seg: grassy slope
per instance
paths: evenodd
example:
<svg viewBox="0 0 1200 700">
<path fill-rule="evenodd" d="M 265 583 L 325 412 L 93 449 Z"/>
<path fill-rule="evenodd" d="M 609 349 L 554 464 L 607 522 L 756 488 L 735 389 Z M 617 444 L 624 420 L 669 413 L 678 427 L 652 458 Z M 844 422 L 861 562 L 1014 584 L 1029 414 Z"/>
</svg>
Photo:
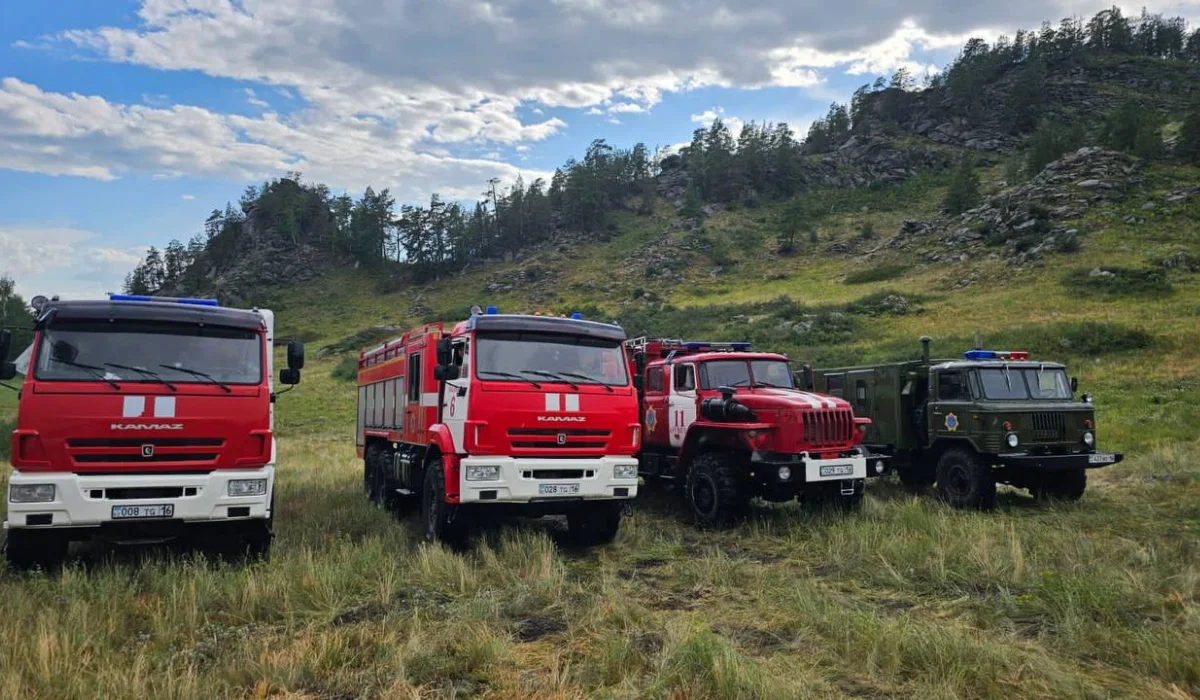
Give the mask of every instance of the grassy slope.
<svg viewBox="0 0 1200 700">
<path fill-rule="evenodd" d="M 924 314 L 871 318 L 842 349 L 865 360 L 910 352 L 922 333 L 963 343 L 978 328 L 989 338 L 1035 327 L 1045 336 L 1087 319 L 1147 331 L 1156 339 L 1149 349 L 1084 358 L 1058 351 L 1096 396 L 1104 444 L 1131 453 L 1125 464 L 1094 474 L 1087 498 L 1072 506 L 1036 506 L 1022 494 L 1006 494 L 995 514 L 957 513 L 883 483 L 872 483 L 864 512 L 847 517 L 807 513 L 794 506 L 765 509 L 735 531 L 713 534 L 691 529 L 670 497 L 652 494 L 642 500 L 614 546 L 585 553 L 559 546 L 557 531 L 537 523 L 505 529 L 464 554 L 418 545 L 413 522 L 398 523 L 362 502 L 351 443 L 353 390 L 328 376 L 336 358 L 311 362 L 303 386 L 280 400 L 280 535 L 272 563 L 239 569 L 165 560 L 142 568 L 87 560 L 56 578 L 0 576 L 5 615 L 0 620 L 0 696 L 36 697 L 261 695 L 285 690 L 298 697 L 489 693 L 501 697 L 648 696 L 1099 697 L 1109 695 L 1179 698 L 1200 692 L 1200 484 L 1197 386 L 1200 382 L 1200 276 L 1178 277 L 1169 298 L 1089 299 L 1061 284 L 1068 270 L 1106 265 L 1138 267 L 1181 248 L 1200 256 L 1200 203 L 1133 227 L 1119 222 L 1149 196 L 1138 192 L 1113 216 L 1097 211 L 1081 223 L 1082 249 L 1015 274 L 999 260 L 979 259 L 936 268 L 890 252 L 868 262 L 806 251 L 780 261 L 769 252 L 779 205 L 719 214 L 705 224 L 723 259 L 740 260 L 718 274 L 703 255 L 689 253 L 685 286 L 649 279 L 628 258 L 666 226 L 667 211 L 658 222 L 624 215 L 613 243 L 539 255 L 538 265 L 564 270 L 543 309 L 597 306 L 617 317 L 645 307 L 621 305 L 637 289 L 674 306 L 702 307 L 689 314 L 705 332 L 741 333 L 732 308 L 787 294 L 811 307 L 841 305 L 884 288 L 921 299 Z M 282 327 L 331 342 L 368 325 L 412 322 L 413 293 L 375 296 L 371 279 L 346 272 L 274 299 Z M 821 201 L 820 245 L 853 238 L 867 219 L 884 240 L 907 218 L 927 213 L 938 199 L 940 182 L 914 184 L 900 199 L 865 193 Z M 535 308 L 515 295 L 485 300 L 483 288 L 492 270 L 429 286 L 420 302 L 438 312 L 489 301 L 508 309 Z M 884 282 L 846 286 L 844 276 L 867 265 L 909 264 L 908 275 Z M 1197 171 L 1153 171 L 1151 194 L 1172 181 L 1200 181 Z M 797 339 L 784 342 L 797 357 L 824 352 Z M 973 271 L 981 279 L 960 292 L 950 289 Z M 0 395 L 0 423 L 12 406 Z"/>
</svg>

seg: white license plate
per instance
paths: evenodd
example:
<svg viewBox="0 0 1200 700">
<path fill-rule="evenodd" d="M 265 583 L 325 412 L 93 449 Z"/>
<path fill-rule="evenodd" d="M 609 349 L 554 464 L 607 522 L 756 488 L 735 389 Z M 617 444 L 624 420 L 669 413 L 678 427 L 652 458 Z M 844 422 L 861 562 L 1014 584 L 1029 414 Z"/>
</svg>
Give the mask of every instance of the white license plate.
<svg viewBox="0 0 1200 700">
<path fill-rule="evenodd" d="M 580 493 L 580 486 L 577 484 L 539 484 L 538 488 L 541 495 L 573 495 Z"/>
<path fill-rule="evenodd" d="M 819 472 L 820 477 L 849 476 L 853 474 L 853 465 L 826 465 L 821 467 L 820 465 Z"/>
<path fill-rule="evenodd" d="M 1115 462 L 1115 456 L 1111 454 L 1106 454 L 1098 453 L 1089 455 L 1089 464 L 1111 464 Z"/>
<path fill-rule="evenodd" d="M 120 506 L 112 506 L 112 519 L 140 519 L 171 518 L 174 514 L 174 506 L 170 504 L 158 505 Z"/>
</svg>

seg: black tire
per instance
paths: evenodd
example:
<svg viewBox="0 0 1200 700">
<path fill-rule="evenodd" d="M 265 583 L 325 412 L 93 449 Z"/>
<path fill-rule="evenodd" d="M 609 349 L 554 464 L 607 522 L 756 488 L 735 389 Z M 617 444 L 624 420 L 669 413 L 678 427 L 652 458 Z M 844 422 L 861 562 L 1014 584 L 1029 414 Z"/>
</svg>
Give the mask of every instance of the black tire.
<svg viewBox="0 0 1200 700">
<path fill-rule="evenodd" d="M 898 476 L 902 484 L 907 488 L 914 491 L 918 491 L 923 490 L 933 485 L 936 480 L 936 476 L 935 472 L 923 463 L 912 463 L 897 469 Z"/>
<path fill-rule="evenodd" d="M 432 542 L 458 543 L 461 538 L 461 528 L 454 520 L 457 507 L 445 502 L 445 491 L 444 470 L 441 458 L 432 459 L 426 466 L 423 483 L 421 499 L 421 517 L 425 541 Z"/>
<path fill-rule="evenodd" d="M 750 499 L 746 489 L 742 487 L 736 455 L 725 452 L 710 452 L 699 455 L 693 462 L 687 474 L 686 487 L 686 497 L 696 522 L 703 527 L 722 528 L 733 526 L 748 513 Z"/>
<path fill-rule="evenodd" d="M 611 543 L 618 533 L 624 505 L 622 501 L 585 503 L 567 515 L 569 538 L 576 544 L 584 546 L 593 546 Z"/>
<path fill-rule="evenodd" d="M 377 444 L 371 444 L 366 449 L 363 461 L 363 487 L 364 495 L 368 501 L 375 503 L 377 496 L 377 482 L 376 467 L 377 463 L 376 454 L 379 448 Z"/>
<path fill-rule="evenodd" d="M 248 561 L 269 561 L 271 548 L 274 536 L 273 529 L 273 516 L 264 520 L 248 523 L 242 538 L 244 555 Z"/>
<path fill-rule="evenodd" d="M 1087 486 L 1087 473 L 1085 469 L 1076 469 L 1060 471 L 1043 471 L 1037 475 L 1037 483 L 1031 490 L 1034 496 L 1041 500 L 1077 501 L 1082 498 Z"/>
<path fill-rule="evenodd" d="M 990 509 L 996 505 L 996 482 L 990 466 L 980 460 L 974 453 L 964 449 L 955 448 L 946 451 L 938 461 L 937 472 L 937 490 L 943 501 L 956 508 L 967 508 Z"/>
<path fill-rule="evenodd" d="M 49 573 L 57 569 L 65 558 L 70 543 L 58 533 L 20 529 L 9 529 L 5 544 L 5 555 L 9 568 L 18 571 L 27 571 L 40 570 Z"/>
</svg>

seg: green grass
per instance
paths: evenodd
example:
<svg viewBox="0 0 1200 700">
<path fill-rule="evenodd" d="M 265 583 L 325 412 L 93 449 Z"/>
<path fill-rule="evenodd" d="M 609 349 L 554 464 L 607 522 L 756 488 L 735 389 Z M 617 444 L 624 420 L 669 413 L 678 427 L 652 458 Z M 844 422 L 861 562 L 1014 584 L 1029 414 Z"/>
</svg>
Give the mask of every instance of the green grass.
<svg viewBox="0 0 1200 700">
<path fill-rule="evenodd" d="M 23 577 L 0 571 L 0 698 L 128 697 L 683 697 L 1185 698 L 1200 692 L 1200 442 L 1200 275 L 1170 274 L 1171 294 L 1098 295 L 1063 284 L 1071 270 L 1144 269 L 1180 249 L 1200 256 L 1200 201 L 1143 212 L 1141 203 L 1200 180 L 1195 168 L 1155 165 L 1122 203 L 1094 207 L 1080 223 L 1080 250 L 1017 269 L 984 255 L 937 266 L 884 245 L 905 219 L 929 216 L 945 190 L 936 177 L 884 192 L 817 193 L 807 205 L 819 221 L 820 245 L 783 259 L 773 253 L 783 202 L 719 213 L 704 222 L 704 233 L 735 263 L 716 268 L 708 253 L 683 247 L 690 233 L 672 228 L 667 204 L 651 218 L 621 212 L 610 242 L 535 251 L 522 260 L 472 269 L 460 278 L 381 293 L 372 274 L 345 271 L 254 301 L 277 311 L 281 330 L 307 339 L 311 351 L 380 324 L 404 327 L 478 303 L 525 311 L 585 309 L 589 318 L 620 318 L 629 330 L 744 340 L 824 365 L 915 357 L 920 335 L 931 334 L 937 355 L 958 355 L 980 330 L 988 346 L 1033 350 L 1035 358 L 1064 361 L 1096 401 L 1100 445 L 1128 453 L 1125 463 L 1092 473 L 1087 496 L 1078 504 L 1048 506 L 1006 489 L 993 513 L 955 512 L 885 481 L 871 482 L 864 511 L 846 516 L 812 513 L 793 505 L 757 508 L 750 521 L 726 533 L 691 528 L 673 496 L 647 489 L 614 545 L 583 552 L 566 546 L 558 524 L 516 523 L 459 552 L 419 544 L 417 527 L 369 507 L 360 496 L 361 466 L 353 454 L 354 388 L 349 355 L 310 360 L 301 386 L 279 398 L 279 536 L 271 562 L 240 569 L 152 552 L 143 565 L 86 551 L 60 575 Z M 488 296 L 487 283 L 530 265 L 551 272 L 550 280 Z M 645 252 L 654 245 L 675 251 L 682 279 L 645 276 Z M 911 301 L 908 313 L 880 313 L 878 303 L 893 294 Z M 852 274 L 889 267 L 907 272 L 845 284 Z M 12 419 L 15 395 L 0 388 L 0 424 Z M 879 239 L 862 242 L 858 233 L 869 216 Z M 1137 227 L 1122 223 L 1130 212 L 1148 219 Z M 879 245 L 869 259 L 853 254 Z M 851 254 L 827 250 L 843 242 Z"/>
<path fill-rule="evenodd" d="M 846 276 L 845 283 L 849 285 L 856 285 L 877 282 L 889 281 L 903 277 L 910 269 L 907 265 L 893 263 L 880 265 L 852 272 Z"/>
</svg>

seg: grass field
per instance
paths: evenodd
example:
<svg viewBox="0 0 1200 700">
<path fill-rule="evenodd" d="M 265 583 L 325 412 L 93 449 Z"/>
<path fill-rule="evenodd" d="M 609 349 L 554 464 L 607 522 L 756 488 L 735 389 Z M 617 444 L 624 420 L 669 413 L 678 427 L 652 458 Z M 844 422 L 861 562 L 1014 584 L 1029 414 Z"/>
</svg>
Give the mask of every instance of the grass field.
<svg viewBox="0 0 1200 700">
<path fill-rule="evenodd" d="M 943 353 L 954 354 L 980 328 L 987 339 L 1033 347 L 1037 356 L 1066 361 L 1096 399 L 1102 446 L 1127 452 L 1125 463 L 1093 473 L 1087 495 L 1076 505 L 1043 505 L 1016 491 L 1003 491 L 996 513 L 957 512 L 887 481 L 872 482 L 861 514 L 814 513 L 795 506 L 760 507 L 750 521 L 726 533 L 692 529 L 674 495 L 647 488 L 613 545 L 585 551 L 567 547 L 559 523 L 525 522 L 491 532 L 463 552 L 419 544 L 416 525 L 371 508 L 360 495 L 360 466 L 352 452 L 353 384 L 330 377 L 338 357 L 309 362 L 303 385 L 279 400 L 278 538 L 271 561 L 240 568 L 151 550 L 141 559 L 86 552 L 53 577 L 0 572 L 0 696 L 18 698 L 165 697 L 655 697 L 1188 698 L 1200 694 L 1200 347 L 1200 276 L 1175 273 L 1152 295 L 1093 296 L 1072 286 L 1071 271 L 1107 265 L 1139 270 L 1177 249 L 1200 255 L 1200 203 L 1167 211 L 1140 228 L 1120 223 L 1163 182 L 1200 180 L 1192 171 L 1152 173 L 1146 191 L 1081 223 L 1082 249 L 1017 272 L 986 258 L 937 267 L 891 252 L 869 263 L 909 268 L 843 282 L 863 264 L 852 258 L 800 255 L 770 262 L 772 207 L 718 214 L 705 227 L 739 262 L 714 272 L 692 259 L 689 285 L 662 284 L 619 265 L 658 233 L 659 223 L 628 217 L 614 243 L 543 255 L 534 262 L 561 270 L 553 307 L 592 305 L 614 315 L 635 311 L 717 334 L 758 334 L 803 359 L 831 350 L 777 332 L 770 306 L 759 320 L 730 322 L 741 309 L 786 295 L 807 307 L 834 308 L 887 289 L 918 299 L 922 312 L 864 318 L 835 349 L 850 358 L 875 359 L 915 353 L 919 334 L 935 335 Z M 415 300 L 439 313 L 480 301 L 487 277 L 528 260 L 415 290 L 376 296 L 371 278 L 346 272 L 273 299 L 282 328 L 314 338 L 309 352 L 371 325 L 412 323 Z M 932 180 L 885 201 L 873 226 L 883 237 L 937 200 L 942 184 Z M 823 206 L 822 242 L 851 241 L 866 218 L 858 200 Z M 0 388 L 0 426 L 13 417 L 13 395 Z M 661 301 L 624 305 L 641 286 Z M 953 292 L 952 282 L 976 272 L 978 282 Z M 616 285 L 611 296 L 585 291 L 600 283 Z M 514 295 L 497 300 L 509 309 L 528 304 Z"/>
</svg>

